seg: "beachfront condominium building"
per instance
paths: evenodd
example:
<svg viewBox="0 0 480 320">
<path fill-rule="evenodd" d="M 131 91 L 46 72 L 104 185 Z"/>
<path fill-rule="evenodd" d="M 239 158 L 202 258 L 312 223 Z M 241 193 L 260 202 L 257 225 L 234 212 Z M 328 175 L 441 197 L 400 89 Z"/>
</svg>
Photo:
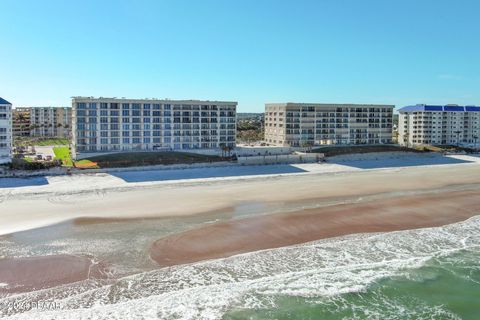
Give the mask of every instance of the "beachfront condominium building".
<svg viewBox="0 0 480 320">
<path fill-rule="evenodd" d="M 423 145 L 460 145 L 464 146 L 475 147 L 480 136 L 480 107 L 476 106 L 440 105 L 433 105 L 417 104 L 419 105 L 407 106 L 399 110 L 399 132 L 398 140 L 399 144 L 408 146 Z"/>
<path fill-rule="evenodd" d="M 31 124 L 30 120 L 31 108 L 27 107 L 17 107 L 12 110 L 12 128 L 13 136 L 17 137 L 21 137 L 30 136 Z"/>
<path fill-rule="evenodd" d="M 0 97 L 0 164 L 8 163 L 11 162 L 12 154 L 12 107 L 11 103 Z"/>
<path fill-rule="evenodd" d="M 272 145 L 290 147 L 322 145 L 347 145 L 370 144 L 392 144 L 392 127 L 393 105 L 349 104 L 289 103 L 273 103 L 265 105 L 265 142 Z"/>
<path fill-rule="evenodd" d="M 71 127 L 71 107 L 32 107 L 31 109 L 30 118 L 31 128 L 30 135 L 37 137 L 70 137 Z"/>
<path fill-rule="evenodd" d="M 72 100 L 73 154 L 77 158 L 78 153 L 93 152 L 141 151 L 170 150 L 186 151 L 198 149 L 217 149 L 224 145 L 234 147 L 236 140 L 236 102 L 185 100 L 127 99 L 82 97 L 74 97 Z"/>
</svg>

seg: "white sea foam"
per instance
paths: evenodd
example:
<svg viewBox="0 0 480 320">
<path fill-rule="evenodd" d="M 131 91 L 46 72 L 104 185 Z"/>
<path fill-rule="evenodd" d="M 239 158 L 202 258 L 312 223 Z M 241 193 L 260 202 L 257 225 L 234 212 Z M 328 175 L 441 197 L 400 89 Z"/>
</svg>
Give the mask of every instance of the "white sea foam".
<svg viewBox="0 0 480 320">
<path fill-rule="evenodd" d="M 274 296 L 329 297 L 338 298 L 343 293 L 364 291 L 374 282 L 382 278 L 403 274 L 407 270 L 420 267 L 430 259 L 464 249 L 477 250 L 480 246 L 480 217 L 475 217 L 463 222 L 443 227 L 374 234 L 355 235 L 312 242 L 302 245 L 255 252 L 227 258 L 168 268 L 133 275 L 114 282 L 90 281 L 0 299 L 0 303 L 15 300 L 41 300 L 55 299 L 62 309 L 53 311 L 35 310 L 15 315 L 13 311 L 0 310 L 0 316 L 10 316 L 14 319 L 28 318 L 47 319 L 218 319 L 230 308 L 247 308 L 270 307 L 275 304 Z M 398 311 L 401 306 L 392 306 L 392 314 Z M 434 311 L 440 314 L 447 311 L 440 309 Z"/>
</svg>

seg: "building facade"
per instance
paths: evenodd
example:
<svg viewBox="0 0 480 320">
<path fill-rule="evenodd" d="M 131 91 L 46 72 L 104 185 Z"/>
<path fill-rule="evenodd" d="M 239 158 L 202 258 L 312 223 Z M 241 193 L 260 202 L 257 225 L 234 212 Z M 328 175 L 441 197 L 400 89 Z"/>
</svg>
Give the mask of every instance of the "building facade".
<svg viewBox="0 0 480 320">
<path fill-rule="evenodd" d="M 480 136 L 480 107 L 476 106 L 440 105 L 430 105 L 420 104 L 418 105 L 404 107 L 399 110 L 399 131 L 398 142 L 403 145 L 407 146 L 424 145 L 458 145 L 475 147 Z"/>
<path fill-rule="evenodd" d="M 392 144 L 392 131 L 393 105 L 338 104 L 281 103 L 265 105 L 265 142 L 271 145 L 290 147 L 321 145 L 347 145 L 370 144 Z"/>
<path fill-rule="evenodd" d="M 73 97 L 72 102 L 72 153 L 75 158 L 78 153 L 89 152 L 149 151 L 160 150 L 173 150 L 186 151 L 196 149 L 216 149 L 223 145 L 234 147 L 236 142 L 236 102 L 185 100 L 126 99 L 81 97 Z"/>
<path fill-rule="evenodd" d="M 0 97 L 0 164 L 8 163 L 11 162 L 12 156 L 12 107 L 11 103 L 7 101 Z"/>
<path fill-rule="evenodd" d="M 70 137 L 72 125 L 72 113 L 70 107 L 32 107 L 30 110 L 30 120 L 31 128 L 30 135 L 36 137 L 62 137 L 66 138 Z"/>
<path fill-rule="evenodd" d="M 27 107 L 18 107 L 13 109 L 12 114 L 12 126 L 13 136 L 30 136 L 31 124 L 30 120 L 31 108 Z"/>
</svg>

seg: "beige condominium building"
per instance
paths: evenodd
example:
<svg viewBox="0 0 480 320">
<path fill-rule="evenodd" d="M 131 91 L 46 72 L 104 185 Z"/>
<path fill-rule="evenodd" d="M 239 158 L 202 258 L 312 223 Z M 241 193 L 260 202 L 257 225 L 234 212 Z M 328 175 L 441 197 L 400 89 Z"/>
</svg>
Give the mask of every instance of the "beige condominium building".
<svg viewBox="0 0 480 320">
<path fill-rule="evenodd" d="M 186 100 L 128 99 L 81 97 L 73 97 L 72 102 L 72 153 L 74 157 L 78 157 L 79 153 L 97 152 L 173 150 L 185 151 L 199 149 L 217 149 L 224 145 L 234 147 L 236 142 L 236 110 L 237 102 Z"/>
<path fill-rule="evenodd" d="M 398 140 L 399 144 L 408 146 L 423 145 L 459 145 L 469 147 L 477 147 L 477 143 L 480 136 L 480 106 L 438 105 L 431 105 L 419 104 L 417 105 L 407 106 L 399 110 L 399 133 Z"/>
<path fill-rule="evenodd" d="M 12 107 L 11 103 L 0 97 L 0 164 L 3 164 L 11 162 L 12 154 Z"/>
<path fill-rule="evenodd" d="M 273 103 L 265 105 L 265 142 L 271 145 L 296 147 L 310 145 L 347 145 L 370 144 L 392 144 L 392 129 L 393 105 L 351 104 L 292 103 L 288 103 Z"/>
<path fill-rule="evenodd" d="M 32 107 L 30 110 L 30 121 L 31 127 L 30 135 L 37 137 L 70 137 L 71 127 L 72 127 L 71 116 L 71 107 Z"/>
<path fill-rule="evenodd" d="M 12 114 L 13 132 L 13 136 L 30 136 L 31 124 L 30 120 L 31 108 L 27 107 L 17 107 L 13 109 Z"/>
</svg>

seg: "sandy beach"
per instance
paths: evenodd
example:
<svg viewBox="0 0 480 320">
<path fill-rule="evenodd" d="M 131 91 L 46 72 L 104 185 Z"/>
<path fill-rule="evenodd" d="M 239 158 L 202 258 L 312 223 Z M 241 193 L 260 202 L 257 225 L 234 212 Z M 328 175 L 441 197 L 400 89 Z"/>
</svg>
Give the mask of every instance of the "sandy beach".
<svg viewBox="0 0 480 320">
<path fill-rule="evenodd" d="M 440 226 L 465 220 L 480 213 L 480 189 L 473 191 L 445 192 L 412 196 L 402 196 L 351 204 L 335 205 L 283 214 L 275 214 L 229 221 L 210 225 L 157 240 L 150 249 L 151 257 L 161 266 L 168 266 L 224 257 L 254 251 L 293 245 L 330 237 L 336 237 L 350 234 L 393 231 Z"/>
<path fill-rule="evenodd" d="M 113 175 L 103 174 L 66 177 L 44 178 L 49 182 L 28 185 L 29 181 L 6 181 L 7 186 L 0 189 L 0 239 L 30 239 L 28 234 L 16 237 L 18 232 L 70 221 L 87 229 L 100 223 L 107 229 L 109 223 L 121 223 L 123 230 L 134 233 L 132 239 L 143 234 L 142 230 L 128 230 L 128 224 L 143 219 L 179 218 L 226 211 L 228 220 L 200 225 L 190 230 L 169 234 L 165 237 L 155 236 L 155 230 L 149 231 L 150 237 L 141 242 L 140 255 L 144 252 L 157 264 L 155 268 L 230 256 L 242 253 L 297 244 L 325 238 L 357 233 L 380 232 L 440 226 L 464 220 L 480 213 L 480 162 L 478 157 L 462 156 L 451 158 L 437 156 L 428 158 L 360 159 L 342 159 L 326 164 L 310 164 L 282 167 L 268 167 L 230 168 L 213 178 L 192 178 L 197 172 L 144 172 Z M 92 263 L 92 250 L 85 246 L 88 236 L 79 243 L 79 249 L 50 250 L 52 255 L 30 253 L 20 257 L 0 257 L 0 293 L 28 291 L 57 286 L 105 275 L 105 266 Z M 259 204 L 263 211 L 237 218 L 234 213 L 240 205 Z M 185 179 L 171 180 L 171 176 L 184 174 Z M 121 247 L 116 247 L 115 255 L 122 257 Z M 22 182 L 24 187 L 8 187 Z M 249 171 L 254 173 L 249 176 L 241 175 Z M 39 275 L 38 270 L 48 270 Z"/>
<path fill-rule="evenodd" d="M 279 169 L 276 174 L 225 177 L 208 179 L 163 180 L 161 175 L 156 182 L 147 179 L 158 172 L 142 172 L 142 177 L 147 182 L 128 182 L 126 175 L 82 175 L 52 179 L 48 185 L 27 186 L 19 188 L 0 188 L 0 235 L 40 227 L 84 217 L 107 218 L 172 217 L 199 214 L 236 206 L 242 203 L 262 203 L 300 201 L 310 199 L 333 199 L 369 195 L 382 193 L 405 192 L 434 189 L 452 185 L 473 184 L 480 182 L 480 158 L 465 156 L 457 158 L 438 157 L 425 158 L 425 165 L 401 166 L 420 157 L 413 157 L 396 159 L 393 166 L 384 167 L 386 160 L 370 160 L 366 162 L 356 160 L 327 164 L 310 164 L 281 167 L 288 172 L 295 169 L 295 173 L 281 174 Z M 227 169 L 234 176 L 236 170 L 246 170 L 240 167 Z M 260 170 L 269 169 L 269 166 L 259 166 Z M 254 174 L 257 168 L 252 166 Z M 189 172 L 184 170 L 187 178 Z"/>
<path fill-rule="evenodd" d="M 0 259 L 0 295 L 7 293 L 16 293 L 43 289 L 63 284 L 96 278 L 104 278 L 106 273 L 105 265 L 99 263 L 95 263 L 91 258 L 83 256 L 63 255 L 57 255 L 53 256 L 20 258 L 12 258 Z"/>
</svg>

